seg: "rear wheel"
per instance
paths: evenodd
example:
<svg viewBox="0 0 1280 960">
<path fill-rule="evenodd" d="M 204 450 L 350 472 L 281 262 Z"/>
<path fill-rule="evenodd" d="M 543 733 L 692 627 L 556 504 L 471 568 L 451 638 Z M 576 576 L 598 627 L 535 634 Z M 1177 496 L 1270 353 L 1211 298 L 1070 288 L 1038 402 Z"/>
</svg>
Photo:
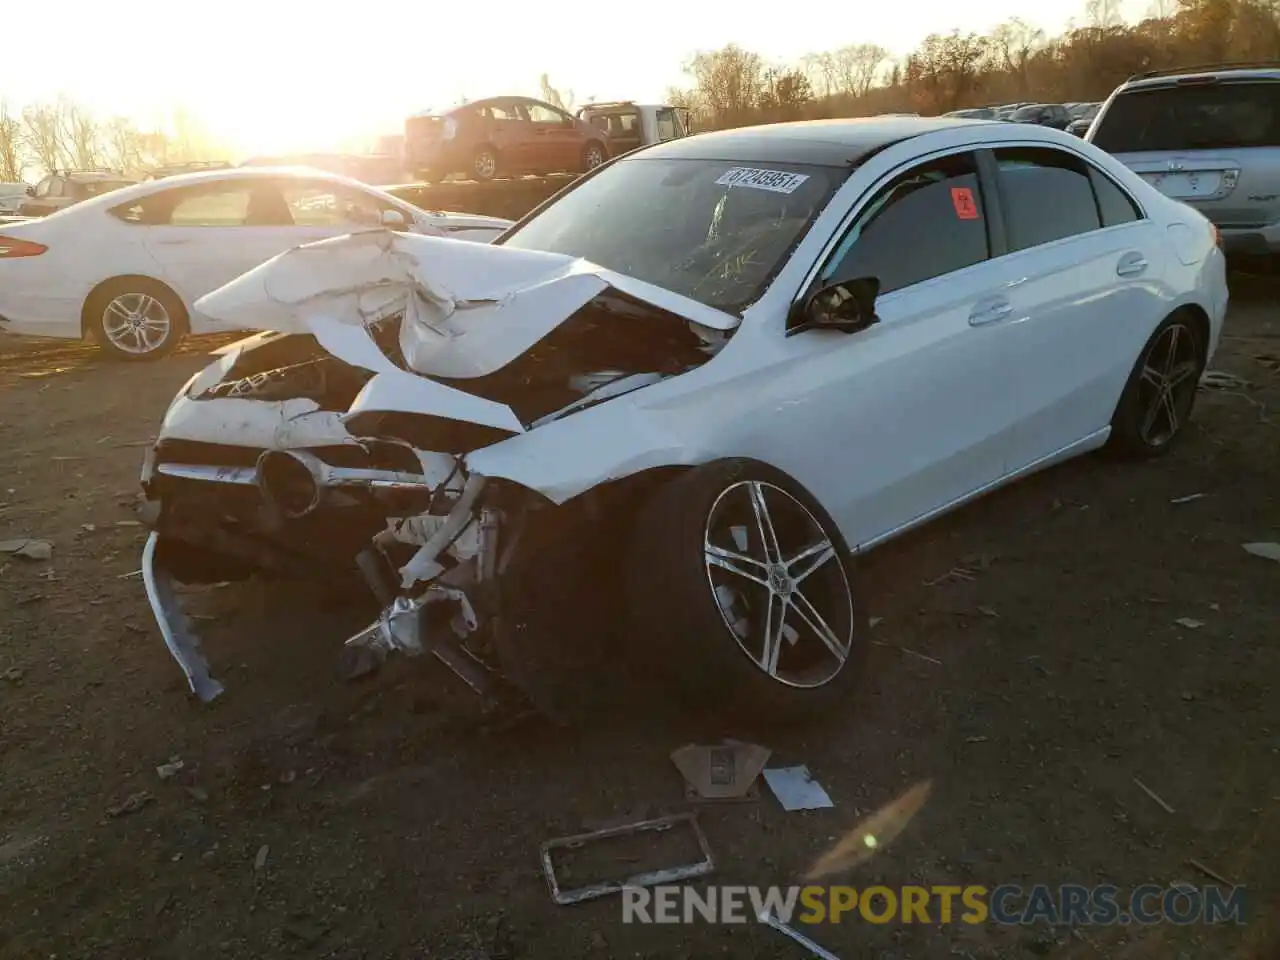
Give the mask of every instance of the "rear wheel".
<svg viewBox="0 0 1280 960">
<path fill-rule="evenodd" d="M 86 328 L 107 355 L 117 359 L 132 361 L 157 359 L 171 353 L 187 332 L 187 313 L 181 301 L 166 285 L 147 278 L 124 278 L 107 283 L 90 295 L 85 307 Z"/>
<path fill-rule="evenodd" d="M 683 474 L 657 491 L 636 521 L 629 561 L 629 599 L 637 638 L 650 645 L 691 700 L 762 719 L 791 720 L 810 716 L 834 705 L 853 688 L 863 672 L 867 648 L 865 614 L 856 594 L 847 547 L 829 515 L 814 498 L 783 472 L 749 459 L 716 461 Z"/>
<path fill-rule="evenodd" d="M 492 147 L 485 145 L 478 148 L 473 155 L 472 166 L 472 173 L 476 180 L 483 182 L 493 180 L 497 175 L 499 167 L 497 151 Z"/>
<path fill-rule="evenodd" d="M 1137 360 L 1113 417 L 1109 448 L 1119 455 L 1135 458 L 1150 458 L 1165 453 L 1181 435 L 1191 416 L 1200 379 L 1203 371 L 1205 351 L 1200 325 L 1186 313 L 1178 312 L 1165 319 L 1151 336 Z"/>
</svg>

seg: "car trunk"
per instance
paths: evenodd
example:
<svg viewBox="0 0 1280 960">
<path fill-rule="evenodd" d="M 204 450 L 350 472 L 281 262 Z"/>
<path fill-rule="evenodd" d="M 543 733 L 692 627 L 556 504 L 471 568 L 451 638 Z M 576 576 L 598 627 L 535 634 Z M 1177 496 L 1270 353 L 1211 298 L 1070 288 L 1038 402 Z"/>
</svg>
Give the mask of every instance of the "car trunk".
<svg viewBox="0 0 1280 960">
<path fill-rule="evenodd" d="M 1221 228 L 1257 229 L 1280 220 L 1280 81 L 1254 79 L 1229 81 L 1188 77 L 1153 87 L 1138 88 L 1118 95 L 1105 110 L 1090 139 L 1095 145 L 1111 153 L 1167 196 L 1191 204 Z"/>
</svg>

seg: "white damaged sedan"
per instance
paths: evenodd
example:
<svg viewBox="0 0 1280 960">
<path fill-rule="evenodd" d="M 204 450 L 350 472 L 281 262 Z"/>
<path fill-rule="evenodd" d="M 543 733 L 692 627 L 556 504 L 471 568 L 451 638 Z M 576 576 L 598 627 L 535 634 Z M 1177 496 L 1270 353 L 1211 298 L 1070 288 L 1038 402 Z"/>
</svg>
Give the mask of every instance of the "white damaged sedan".
<svg viewBox="0 0 1280 960">
<path fill-rule="evenodd" d="M 362 573 L 384 611 L 345 645 L 348 671 L 367 671 L 391 651 L 434 654 L 482 693 L 521 677 L 521 658 L 592 600 L 702 695 L 758 714 L 805 715 L 842 696 L 858 678 L 869 639 L 851 557 L 1013 479 L 1101 446 L 1142 458 L 1168 451 L 1189 418 L 1200 376 L 1216 347 L 1228 301 L 1223 258 L 1214 226 L 1080 139 L 1045 128 L 947 119 L 884 118 L 780 125 L 702 135 L 649 147 L 602 166 L 487 245 L 374 230 L 303 246 L 274 258 L 200 300 L 199 310 L 225 325 L 271 330 L 228 348 L 175 397 L 142 473 L 155 524 L 143 557 L 146 589 L 168 646 L 200 699 L 220 694 L 172 585 L 266 575 L 325 577 Z"/>
</svg>

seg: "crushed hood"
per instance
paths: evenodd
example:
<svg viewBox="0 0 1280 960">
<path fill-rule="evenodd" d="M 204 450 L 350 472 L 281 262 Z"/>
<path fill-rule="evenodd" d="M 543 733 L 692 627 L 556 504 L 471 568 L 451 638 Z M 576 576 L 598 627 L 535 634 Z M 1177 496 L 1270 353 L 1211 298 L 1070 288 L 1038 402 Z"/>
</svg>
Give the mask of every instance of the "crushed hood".
<svg viewBox="0 0 1280 960">
<path fill-rule="evenodd" d="M 195 302 L 198 312 L 229 327 L 313 334 L 329 352 L 348 362 L 382 372 L 386 361 L 365 331 L 366 324 L 402 313 L 400 344 L 407 365 L 421 375 L 460 379 L 486 376 L 510 363 L 610 286 L 686 318 L 694 325 L 725 332 L 737 326 L 739 319 L 672 292 L 568 256 L 378 229 L 307 244 L 278 255 Z"/>
</svg>

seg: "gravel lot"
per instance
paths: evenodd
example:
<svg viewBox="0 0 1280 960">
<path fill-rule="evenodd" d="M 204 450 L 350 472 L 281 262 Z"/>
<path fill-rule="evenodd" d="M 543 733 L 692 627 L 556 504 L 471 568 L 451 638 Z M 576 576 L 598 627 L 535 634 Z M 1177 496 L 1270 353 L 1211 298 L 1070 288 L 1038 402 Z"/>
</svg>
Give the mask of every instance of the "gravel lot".
<svg viewBox="0 0 1280 960">
<path fill-rule="evenodd" d="M 616 898 L 570 908 L 552 904 L 539 872 L 539 842 L 616 820 L 684 809 L 683 788 L 667 754 L 687 741 L 746 735 L 773 748 L 776 763 L 806 763 L 835 800 L 834 810 L 785 814 L 771 796 L 701 813 L 724 883 L 788 883 L 857 819 L 926 777 L 933 795 L 903 836 L 847 879 L 852 884 L 1209 882 L 1185 862 L 1191 857 L 1250 890 L 1250 921 L 1241 926 L 1069 929 L 843 924 L 813 934 L 841 957 L 1276 958 L 1280 868 L 1280 565 L 1244 553 L 1241 543 L 1280 539 L 1280 286 L 1236 277 L 1225 343 L 1214 367 L 1252 382 L 1246 390 L 1201 392 L 1195 425 L 1170 458 L 1136 467 L 1087 458 L 1030 479 L 870 555 L 863 568 L 876 625 L 870 677 L 857 699 L 821 725 L 784 733 L 717 728 L 663 710 L 663 693 L 617 669 L 604 680 L 588 721 L 568 732 L 535 723 L 486 733 L 468 694 L 431 662 L 398 661 L 369 683 L 345 685 L 335 677 L 336 647 L 364 613 L 295 589 L 268 592 L 255 583 L 208 590 L 191 598 L 228 694 L 211 708 L 194 705 L 153 624 L 136 571 L 144 530 L 130 523 L 141 450 L 172 394 L 204 361 L 199 343 L 156 365 L 115 366 L 80 344 L 0 341 L 0 539 L 33 535 L 53 542 L 52 560 L 0 559 L 0 957 L 176 958 L 292 956 L 385 958 L 806 956 L 767 927 L 624 927 Z M 960 564 L 975 576 L 925 585 Z M 1174 808 L 1169 814 L 1138 788 L 1137 777 Z M 174 757 L 184 769 L 164 780 L 155 769 Z"/>
</svg>

